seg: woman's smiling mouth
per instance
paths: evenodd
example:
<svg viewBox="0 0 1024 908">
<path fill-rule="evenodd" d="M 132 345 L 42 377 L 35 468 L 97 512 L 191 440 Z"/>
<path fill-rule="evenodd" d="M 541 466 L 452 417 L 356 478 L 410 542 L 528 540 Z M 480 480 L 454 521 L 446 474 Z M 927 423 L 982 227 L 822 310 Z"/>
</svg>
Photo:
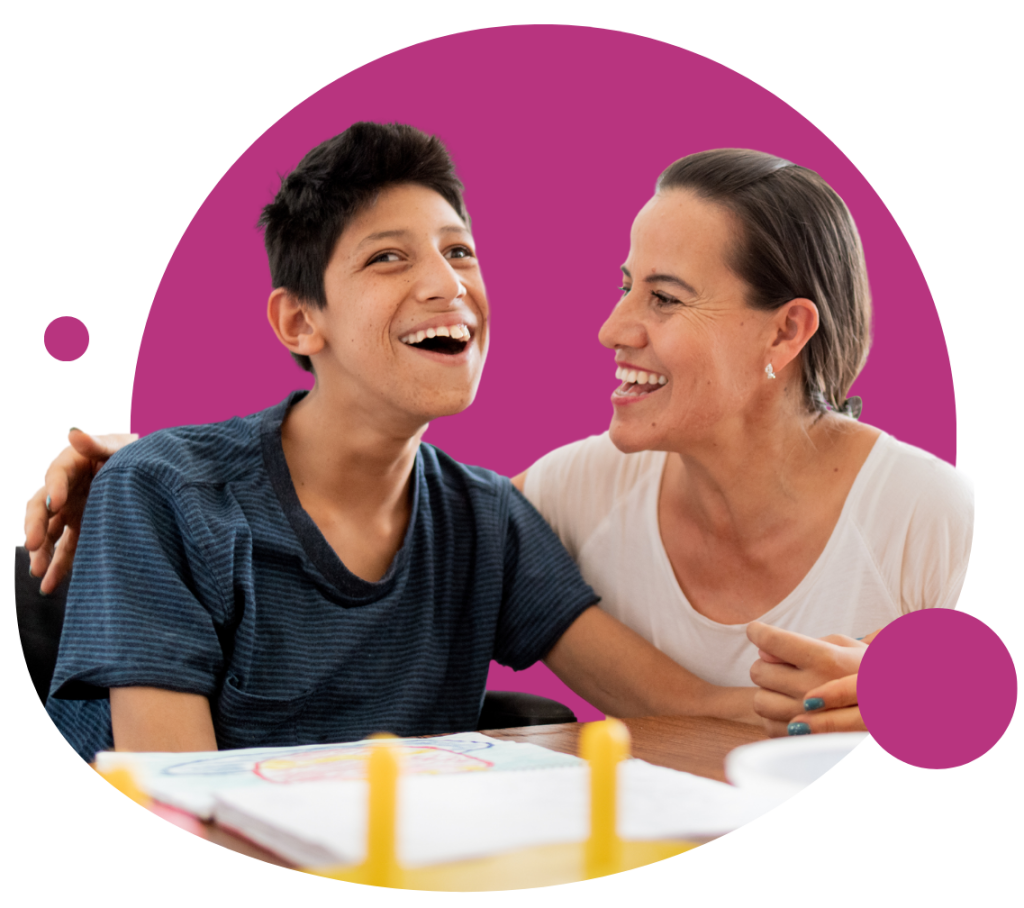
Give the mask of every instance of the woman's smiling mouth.
<svg viewBox="0 0 1024 908">
<path fill-rule="evenodd" d="M 623 383 L 613 392 L 613 400 L 624 402 L 623 398 L 637 399 L 648 396 L 658 390 L 668 382 L 668 377 L 651 371 L 637 369 L 627 365 L 623 365 L 616 368 L 615 377 Z"/>
</svg>

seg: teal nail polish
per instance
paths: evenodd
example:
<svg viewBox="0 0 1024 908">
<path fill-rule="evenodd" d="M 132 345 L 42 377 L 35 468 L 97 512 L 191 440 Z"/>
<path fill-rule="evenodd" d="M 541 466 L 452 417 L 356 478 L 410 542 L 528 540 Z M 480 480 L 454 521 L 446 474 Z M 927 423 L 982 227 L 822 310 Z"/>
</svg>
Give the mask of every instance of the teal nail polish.
<svg viewBox="0 0 1024 908">
<path fill-rule="evenodd" d="M 804 722 L 791 722 L 787 728 L 787 734 L 791 736 L 811 734 L 810 726 Z"/>
<path fill-rule="evenodd" d="M 812 711 L 820 709 L 825 706 L 824 699 L 817 697 L 805 699 L 803 706 L 805 711 Z"/>
<path fill-rule="evenodd" d="M 46 499 L 45 505 L 48 512 L 52 514 L 51 507 L 51 496 L 48 495 Z"/>
<path fill-rule="evenodd" d="M 83 431 L 77 427 L 70 427 L 72 428 L 68 431 Z"/>
</svg>

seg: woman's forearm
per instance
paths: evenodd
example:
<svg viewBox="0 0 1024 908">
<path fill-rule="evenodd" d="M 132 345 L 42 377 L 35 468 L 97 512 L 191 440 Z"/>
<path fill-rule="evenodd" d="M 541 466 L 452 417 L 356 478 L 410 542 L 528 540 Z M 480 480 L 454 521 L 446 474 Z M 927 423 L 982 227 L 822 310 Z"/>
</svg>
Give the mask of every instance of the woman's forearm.
<svg viewBox="0 0 1024 908">
<path fill-rule="evenodd" d="M 709 685 L 709 690 L 705 696 L 705 714 L 719 718 L 732 720 L 760 726 L 763 722 L 754 709 L 754 698 L 757 688 L 751 687 L 722 687 L 714 685 Z"/>
</svg>

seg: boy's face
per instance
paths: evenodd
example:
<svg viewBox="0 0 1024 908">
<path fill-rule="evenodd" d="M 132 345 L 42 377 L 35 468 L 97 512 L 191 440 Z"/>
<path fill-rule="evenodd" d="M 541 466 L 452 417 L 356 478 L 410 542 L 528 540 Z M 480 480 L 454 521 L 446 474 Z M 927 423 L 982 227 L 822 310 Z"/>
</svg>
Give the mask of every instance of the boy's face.
<svg viewBox="0 0 1024 908">
<path fill-rule="evenodd" d="M 430 419 L 464 410 L 475 397 L 487 351 L 489 310 L 472 236 L 448 201 L 434 191 L 416 184 L 404 184 L 386 189 L 347 224 L 336 244 L 324 276 L 327 307 L 307 312 L 323 336 L 324 348 L 313 358 L 320 390 L 341 394 L 347 406 L 362 410 L 371 418 L 397 419 L 417 427 Z"/>
</svg>

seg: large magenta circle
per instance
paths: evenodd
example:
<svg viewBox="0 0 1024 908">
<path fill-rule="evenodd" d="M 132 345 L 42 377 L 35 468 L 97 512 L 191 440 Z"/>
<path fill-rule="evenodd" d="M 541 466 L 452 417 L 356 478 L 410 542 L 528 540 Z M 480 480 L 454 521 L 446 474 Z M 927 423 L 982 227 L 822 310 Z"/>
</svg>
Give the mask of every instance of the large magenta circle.
<svg viewBox="0 0 1024 908">
<path fill-rule="evenodd" d="M 702 149 L 743 146 L 771 152 L 818 171 L 848 203 L 864 241 L 875 306 L 874 345 L 868 365 L 852 392 L 864 397 L 864 420 L 952 462 L 955 457 L 955 408 L 951 373 L 941 328 L 928 288 L 898 225 L 855 166 L 813 125 L 767 90 L 709 59 L 651 39 L 593 28 L 544 25 L 486 29 L 432 40 L 386 56 L 339 79 L 295 107 L 250 146 L 211 192 L 180 241 L 160 284 L 143 337 L 134 384 L 131 430 L 144 433 L 172 425 L 220 420 L 271 406 L 296 387 L 310 384 L 270 332 L 264 315 L 271 282 L 256 218 L 306 151 L 360 119 L 407 122 L 440 137 L 450 149 L 463 182 L 492 308 L 492 346 L 477 403 L 460 415 L 436 421 L 426 438 L 461 460 L 515 475 L 551 448 L 607 428 L 613 379 L 612 354 L 597 343 L 597 331 L 616 300 L 632 217 L 652 194 L 656 177 L 672 160 Z M 507 686 L 547 693 L 551 682 L 525 683 L 522 674 Z M 580 719 L 597 715 L 584 704 Z"/>
</svg>

